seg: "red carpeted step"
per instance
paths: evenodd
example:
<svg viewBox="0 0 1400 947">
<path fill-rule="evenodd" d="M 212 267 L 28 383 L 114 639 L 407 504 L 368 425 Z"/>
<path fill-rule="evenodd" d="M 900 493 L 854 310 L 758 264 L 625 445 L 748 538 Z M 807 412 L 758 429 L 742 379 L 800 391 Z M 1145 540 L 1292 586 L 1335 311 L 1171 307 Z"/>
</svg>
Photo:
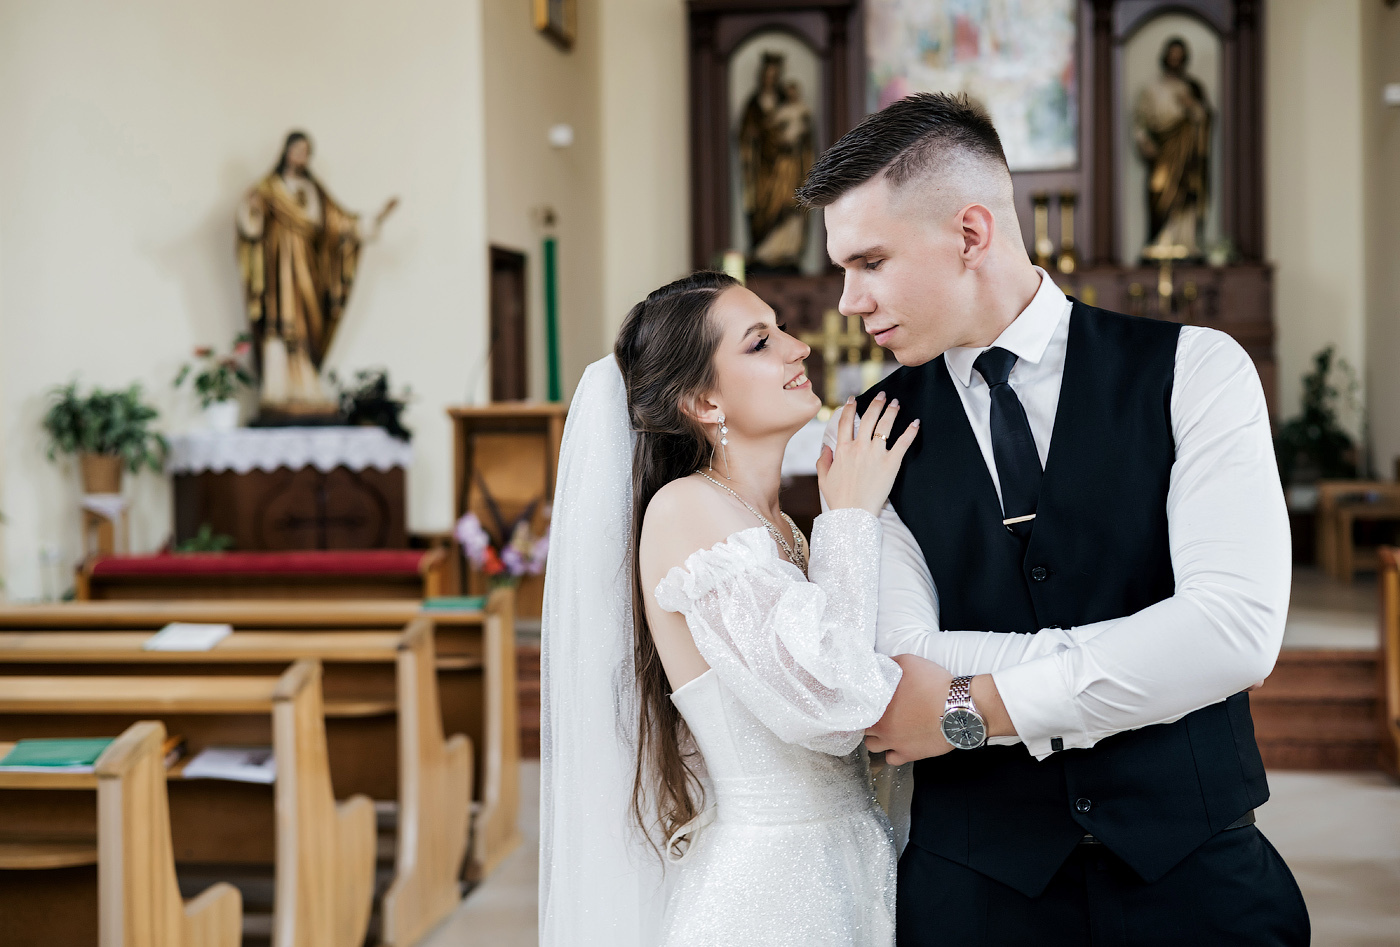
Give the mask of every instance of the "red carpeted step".
<svg viewBox="0 0 1400 947">
<path fill-rule="evenodd" d="M 1266 767 L 1278 769 L 1329 770 L 1370 770 L 1378 767 L 1380 686 L 1378 652 L 1289 649 L 1282 651 L 1275 669 L 1263 686 L 1249 695 L 1256 736 Z"/>
<path fill-rule="evenodd" d="M 540 672 L 541 650 L 539 644 L 517 644 L 517 686 L 519 723 L 521 738 L 521 755 L 525 758 L 538 758 L 540 754 Z"/>
</svg>

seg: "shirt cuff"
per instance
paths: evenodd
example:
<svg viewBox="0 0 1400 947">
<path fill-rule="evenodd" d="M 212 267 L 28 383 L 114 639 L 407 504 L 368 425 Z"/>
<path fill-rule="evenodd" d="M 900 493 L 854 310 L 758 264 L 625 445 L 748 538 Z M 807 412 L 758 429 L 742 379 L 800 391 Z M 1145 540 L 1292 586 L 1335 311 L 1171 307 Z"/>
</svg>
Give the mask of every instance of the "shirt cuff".
<svg viewBox="0 0 1400 947">
<path fill-rule="evenodd" d="M 1090 737 L 1075 702 L 1076 694 L 1065 679 L 1057 655 L 1051 655 L 993 672 L 993 680 L 1019 737 L 1030 753 L 1038 759 L 1045 759 L 1053 753 L 1064 749 L 1092 747 L 1095 741 Z"/>
</svg>

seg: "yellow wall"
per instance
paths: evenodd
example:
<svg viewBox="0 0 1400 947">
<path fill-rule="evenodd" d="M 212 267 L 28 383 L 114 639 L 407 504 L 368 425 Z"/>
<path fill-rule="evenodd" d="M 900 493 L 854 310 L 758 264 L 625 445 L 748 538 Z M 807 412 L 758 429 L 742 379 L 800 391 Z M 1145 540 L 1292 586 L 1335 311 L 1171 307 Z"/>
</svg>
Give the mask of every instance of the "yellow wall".
<svg viewBox="0 0 1400 947">
<path fill-rule="evenodd" d="M 450 519 L 451 468 L 444 405 L 484 396 L 486 218 L 480 0 L 432 0 L 388 5 L 370 0 L 250 0 L 234 5 L 145 0 L 106 5 L 63 0 L 10 0 L 0 6 L 0 392 L 0 508 L 10 520 L 2 535 L 10 596 L 40 594 L 40 545 L 57 546 L 66 573 L 78 555 L 78 483 L 73 464 L 48 464 L 38 426 L 48 388 L 72 378 L 113 387 L 140 379 L 163 414 L 167 431 L 191 426 L 197 409 L 189 393 L 171 391 L 170 380 L 196 343 L 227 344 L 242 322 L 232 219 L 237 198 L 274 163 L 285 131 L 305 127 L 316 141 L 315 169 L 335 195 L 353 210 L 371 211 L 392 193 L 403 197 L 380 242 L 365 249 L 355 293 L 328 362 L 345 372 L 384 364 L 398 385 L 411 381 L 417 398 L 407 414 L 418 456 L 409 481 L 410 526 L 445 529 Z M 168 480 L 146 473 L 127 486 L 135 502 L 134 547 L 150 551 L 165 541 L 171 528 Z"/>
<path fill-rule="evenodd" d="M 1363 83 L 1361 61 L 1363 0 L 1274 0 L 1266 7 L 1266 255 L 1275 265 L 1275 304 L 1281 416 L 1287 418 L 1299 411 L 1300 377 L 1309 370 L 1312 354 L 1330 343 L 1361 373 L 1365 372 L 1366 302 L 1364 210 L 1367 198 L 1363 181 L 1362 134 Z"/>
<path fill-rule="evenodd" d="M 689 272 L 689 178 L 686 19 L 683 0 L 601 0 L 601 32 L 603 155 L 604 338 L 607 351 L 628 309 L 653 289 Z"/>
<path fill-rule="evenodd" d="M 1385 83 L 1400 83 L 1400 10 L 1372 2 L 1364 7 L 1363 34 L 1366 39 L 1362 109 L 1365 123 L 1367 270 L 1367 349 L 1372 461 L 1377 473 L 1387 480 L 1394 476 L 1394 461 L 1400 454 L 1400 107 L 1383 105 L 1382 90 Z"/>
<path fill-rule="evenodd" d="M 540 210 L 551 207 L 557 217 L 559 314 L 564 391 L 567 397 L 587 364 L 604 352 L 602 321 L 602 201 L 598 7 L 589 0 L 580 3 L 577 40 L 572 50 L 565 52 L 533 29 L 531 3 L 490 0 L 484 6 L 487 199 L 487 231 L 491 243 L 527 253 L 530 396 L 543 399 L 547 393 Z M 559 122 L 573 126 L 574 145 L 560 149 L 548 144 L 547 129 Z"/>
</svg>

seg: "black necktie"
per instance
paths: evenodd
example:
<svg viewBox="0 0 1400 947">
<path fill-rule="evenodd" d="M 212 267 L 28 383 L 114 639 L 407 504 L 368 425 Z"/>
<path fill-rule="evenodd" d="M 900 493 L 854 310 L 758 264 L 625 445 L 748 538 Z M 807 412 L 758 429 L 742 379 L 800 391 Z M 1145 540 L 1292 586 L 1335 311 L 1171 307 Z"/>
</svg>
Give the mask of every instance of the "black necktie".
<svg viewBox="0 0 1400 947">
<path fill-rule="evenodd" d="M 1037 506 L 1042 470 L 1037 450 L 1024 409 L 1015 392 L 1008 384 L 1009 375 L 1017 359 L 1016 355 L 1004 349 L 994 347 L 983 352 L 973 363 L 990 388 L 990 425 L 993 455 L 1000 484 L 1005 526 L 1022 538 L 1029 536 Z"/>
</svg>

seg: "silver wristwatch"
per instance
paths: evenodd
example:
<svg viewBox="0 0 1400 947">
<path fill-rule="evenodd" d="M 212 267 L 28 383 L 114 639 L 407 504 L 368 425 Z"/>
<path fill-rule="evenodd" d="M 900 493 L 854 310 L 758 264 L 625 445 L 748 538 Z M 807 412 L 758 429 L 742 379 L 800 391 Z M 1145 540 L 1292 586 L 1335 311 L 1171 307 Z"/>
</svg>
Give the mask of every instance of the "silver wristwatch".
<svg viewBox="0 0 1400 947">
<path fill-rule="evenodd" d="M 950 685 L 941 722 L 941 729 L 944 736 L 955 749 L 973 749 L 983 746 L 987 739 L 986 721 L 976 709 L 970 694 L 971 677 L 957 677 Z"/>
</svg>

